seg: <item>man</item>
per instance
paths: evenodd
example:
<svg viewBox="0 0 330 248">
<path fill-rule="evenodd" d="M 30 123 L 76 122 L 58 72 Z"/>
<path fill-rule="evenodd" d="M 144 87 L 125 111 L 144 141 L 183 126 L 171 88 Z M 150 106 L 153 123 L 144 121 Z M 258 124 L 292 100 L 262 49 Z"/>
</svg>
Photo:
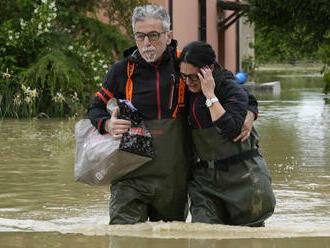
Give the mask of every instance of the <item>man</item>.
<svg viewBox="0 0 330 248">
<path fill-rule="evenodd" d="M 106 110 L 106 103 L 112 97 L 119 99 L 128 99 L 144 116 L 147 125 L 153 135 L 153 144 L 155 152 L 155 158 L 138 169 L 111 185 L 110 214 L 110 224 L 131 224 L 148 220 L 153 221 L 184 221 L 187 213 L 187 205 L 186 186 L 188 178 L 188 170 L 189 166 L 185 149 L 184 141 L 189 139 L 186 136 L 186 121 L 183 117 L 178 102 L 179 97 L 180 81 L 178 77 L 176 62 L 176 43 L 172 38 L 172 31 L 170 31 L 170 19 L 166 11 L 163 7 L 152 5 L 135 8 L 132 19 L 132 24 L 137 47 L 134 47 L 125 52 L 126 57 L 121 61 L 113 65 L 109 71 L 101 88 L 98 92 L 89 110 L 89 118 L 101 133 L 109 133 L 116 138 L 121 138 L 123 133 L 130 129 L 130 121 L 117 119 L 118 110 L 110 117 Z"/>
<path fill-rule="evenodd" d="M 110 116 L 106 110 L 106 105 L 110 98 L 127 99 L 143 114 L 146 124 L 153 134 L 153 145 L 155 152 L 155 158 L 111 185 L 110 212 L 110 224 L 131 224 L 148 221 L 184 221 L 187 213 L 187 183 L 191 164 L 188 158 L 192 159 L 191 148 L 187 131 L 187 121 L 184 116 L 184 83 L 178 78 L 179 70 L 177 63 L 177 55 L 176 42 L 172 38 L 172 32 L 170 28 L 170 17 L 162 6 L 148 5 L 135 8 L 132 18 L 132 25 L 137 46 L 129 49 L 124 53 L 125 58 L 112 66 L 106 76 L 102 87 L 97 93 L 88 113 L 91 121 L 101 134 L 109 133 L 116 138 L 121 138 L 123 133 L 129 130 L 131 123 L 126 120 L 118 119 L 118 109 Z M 239 138 L 244 138 L 247 134 Z"/>
</svg>

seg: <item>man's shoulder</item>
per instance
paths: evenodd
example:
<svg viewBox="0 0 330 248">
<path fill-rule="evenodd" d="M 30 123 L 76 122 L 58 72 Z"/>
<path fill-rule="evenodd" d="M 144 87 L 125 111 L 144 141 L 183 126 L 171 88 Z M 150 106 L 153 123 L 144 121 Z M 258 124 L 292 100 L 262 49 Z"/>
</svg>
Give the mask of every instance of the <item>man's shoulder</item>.
<svg viewBox="0 0 330 248">
<path fill-rule="evenodd" d="M 126 58 L 122 59 L 118 61 L 113 64 L 108 72 L 108 73 L 110 72 L 117 73 L 115 72 L 120 72 L 125 69 L 126 69 L 128 60 L 129 59 Z"/>
</svg>

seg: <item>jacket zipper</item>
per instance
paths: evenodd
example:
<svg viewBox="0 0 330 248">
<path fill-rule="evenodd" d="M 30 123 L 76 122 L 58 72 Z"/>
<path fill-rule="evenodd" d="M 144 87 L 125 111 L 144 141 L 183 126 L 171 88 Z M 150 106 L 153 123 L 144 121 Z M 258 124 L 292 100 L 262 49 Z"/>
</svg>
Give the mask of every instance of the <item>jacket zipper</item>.
<svg viewBox="0 0 330 248">
<path fill-rule="evenodd" d="M 172 73 L 171 77 L 171 81 L 170 94 L 169 103 L 168 107 L 170 111 L 172 108 L 173 101 L 174 89 L 174 77 L 175 77 Z"/>
<path fill-rule="evenodd" d="M 195 108 L 199 95 L 196 95 L 196 96 L 193 103 L 193 115 L 196 122 L 199 127 L 199 129 L 203 129 L 202 128 L 197 117 L 196 113 Z"/>
<path fill-rule="evenodd" d="M 155 67 L 156 71 L 156 79 L 157 77 L 156 82 L 157 94 L 157 98 L 158 114 L 158 120 L 161 120 L 161 112 L 160 97 L 160 74 L 158 69 L 156 68 Z"/>
</svg>

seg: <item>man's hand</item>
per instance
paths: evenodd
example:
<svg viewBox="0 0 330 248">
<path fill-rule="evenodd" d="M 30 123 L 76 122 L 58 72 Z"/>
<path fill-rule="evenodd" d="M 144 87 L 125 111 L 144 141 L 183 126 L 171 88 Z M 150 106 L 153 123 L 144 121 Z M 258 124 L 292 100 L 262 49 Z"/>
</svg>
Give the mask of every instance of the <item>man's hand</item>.
<svg viewBox="0 0 330 248">
<path fill-rule="evenodd" d="M 248 111 L 243 125 L 241 129 L 241 133 L 232 141 L 237 142 L 238 140 L 242 140 L 240 141 L 243 142 L 249 138 L 250 136 L 251 131 L 253 126 L 253 122 L 255 118 L 255 114 L 253 112 L 249 111 Z"/>
<path fill-rule="evenodd" d="M 127 132 L 130 129 L 131 125 L 131 121 L 120 119 L 118 119 L 119 109 L 119 107 L 118 106 L 112 114 L 111 118 L 106 121 L 105 126 L 105 130 L 116 139 L 120 139 L 122 137 L 123 133 Z"/>
</svg>

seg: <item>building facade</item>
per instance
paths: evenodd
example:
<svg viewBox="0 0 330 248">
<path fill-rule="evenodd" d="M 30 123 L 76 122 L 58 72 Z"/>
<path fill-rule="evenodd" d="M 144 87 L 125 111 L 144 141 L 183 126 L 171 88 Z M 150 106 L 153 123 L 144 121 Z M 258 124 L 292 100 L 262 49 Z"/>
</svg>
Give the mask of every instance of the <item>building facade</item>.
<svg viewBox="0 0 330 248">
<path fill-rule="evenodd" d="M 191 41 L 200 40 L 208 42 L 214 49 L 217 55 L 217 60 L 226 68 L 230 70 L 234 73 L 241 71 L 241 63 L 246 57 L 254 58 L 254 51 L 251 45 L 254 41 L 254 29 L 242 16 L 244 9 L 248 8 L 247 4 L 241 1 L 231 0 L 226 1 L 216 0 L 149 0 L 150 3 L 160 5 L 166 8 L 171 16 L 173 34 L 178 43 L 180 49 L 186 44 Z"/>
</svg>

